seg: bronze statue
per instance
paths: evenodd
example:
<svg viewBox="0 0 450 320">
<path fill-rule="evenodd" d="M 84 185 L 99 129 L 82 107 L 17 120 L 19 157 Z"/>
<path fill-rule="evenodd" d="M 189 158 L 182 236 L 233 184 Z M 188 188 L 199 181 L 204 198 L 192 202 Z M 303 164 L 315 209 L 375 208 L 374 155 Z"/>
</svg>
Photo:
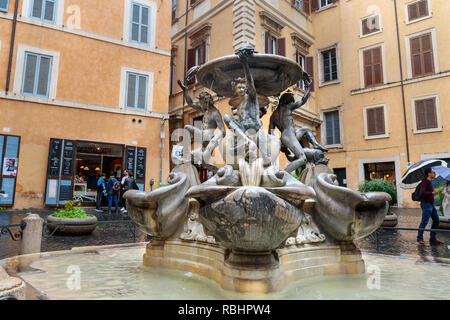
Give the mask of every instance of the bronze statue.
<svg viewBox="0 0 450 320">
<path fill-rule="evenodd" d="M 237 135 L 242 138 L 248 143 L 251 154 L 256 157 L 257 143 L 265 166 L 269 166 L 271 162 L 268 152 L 267 137 L 262 127 L 262 123 L 260 119 L 260 109 L 258 101 L 258 97 L 253 79 L 247 59 L 255 53 L 254 47 L 246 46 L 239 50 L 237 54 L 242 64 L 246 78 L 236 78 L 231 84 L 232 88 L 236 95 L 240 97 L 239 107 L 237 109 L 237 121 L 233 116 L 229 114 L 224 115 L 224 120 L 227 126 Z"/>
<path fill-rule="evenodd" d="M 226 134 L 226 130 L 222 118 L 220 111 L 214 106 L 213 98 L 208 92 L 203 92 L 198 96 L 199 104 L 194 103 L 192 99 L 188 94 L 186 86 L 184 86 L 180 80 L 177 81 L 183 92 L 188 105 L 204 114 L 203 119 L 203 124 L 201 129 L 190 125 L 185 126 L 185 129 L 189 131 L 194 137 L 202 137 L 202 145 L 204 149 L 202 151 L 202 162 L 205 167 L 213 171 L 217 171 L 217 167 L 209 163 L 212 153 L 218 145 L 221 138 L 224 138 Z M 215 134 L 216 128 L 219 128 L 220 132 Z M 195 151 L 193 151 L 194 155 Z"/>
<path fill-rule="evenodd" d="M 302 100 L 296 102 L 292 93 L 284 93 L 279 100 L 279 105 L 270 118 L 269 133 L 273 133 L 274 128 L 278 128 L 281 133 L 281 141 L 283 145 L 282 151 L 284 151 L 291 163 L 287 166 L 286 171 L 291 172 L 304 165 L 309 161 L 323 163 L 328 161 L 324 160 L 323 153 L 329 151 L 321 146 L 317 141 L 309 128 L 301 128 L 296 131 L 295 130 L 294 122 L 292 116 L 293 111 L 306 104 L 309 98 L 311 90 L 311 82 L 308 75 L 305 72 L 303 79 L 307 88 L 307 91 Z M 301 141 L 304 137 L 313 145 L 314 149 L 319 150 L 319 152 L 303 148 Z M 293 153 L 293 157 L 289 155 L 289 151 Z M 318 153 L 321 153 L 321 157 Z"/>
</svg>

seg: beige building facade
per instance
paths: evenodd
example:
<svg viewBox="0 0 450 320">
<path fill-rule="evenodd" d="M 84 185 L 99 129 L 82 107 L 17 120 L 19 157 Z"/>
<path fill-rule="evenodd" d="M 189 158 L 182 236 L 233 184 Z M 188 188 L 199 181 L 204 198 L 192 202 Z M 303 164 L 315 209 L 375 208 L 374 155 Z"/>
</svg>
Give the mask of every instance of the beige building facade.
<svg viewBox="0 0 450 320">
<path fill-rule="evenodd" d="M 54 206 L 69 200 L 76 200 L 91 206 L 96 200 L 96 179 L 101 172 L 113 172 L 120 178 L 122 169 L 129 168 L 134 175 L 141 189 L 150 189 L 149 180 L 154 179 L 157 186 L 161 178 L 165 181 L 169 169 L 168 146 L 168 105 L 170 53 L 170 3 L 159 0 L 114 0 L 98 2 L 86 0 L 1 0 L 0 6 L 0 149 L 2 169 L 0 180 L 0 188 L 9 196 L 0 200 L 0 207 L 21 209 Z"/>
<path fill-rule="evenodd" d="M 313 90 L 309 103 L 295 113 L 296 126 L 309 126 L 321 143 L 329 149 L 330 166 L 338 177 L 340 184 L 355 189 L 366 179 L 385 179 L 398 189 L 398 206 L 413 207 L 417 205 L 411 201 L 411 192 L 400 189 L 399 180 L 409 165 L 422 159 L 433 158 L 450 159 L 449 109 L 450 63 L 447 58 L 450 54 L 450 38 L 446 25 L 446 15 L 450 10 L 450 2 L 443 0 L 388 0 L 372 1 L 338 0 L 253 0 L 225 1 L 204 0 L 188 1 L 176 0 L 172 7 L 172 48 L 170 114 L 170 131 L 201 119 L 201 114 L 185 105 L 176 80 L 183 79 L 189 67 L 226 55 L 232 54 L 244 44 L 251 43 L 258 52 L 279 54 L 296 60 L 314 79 Z M 227 99 L 216 97 L 216 105 L 223 114 L 232 112 Z M 189 85 L 190 95 L 195 96 L 205 89 L 195 81 Z M 300 85 L 292 88 L 298 100 L 305 92 Z M 270 113 L 276 105 L 271 105 L 269 112 L 263 119 L 264 127 L 268 128 Z M 287 161 L 281 156 L 280 165 L 284 165 Z"/>
</svg>

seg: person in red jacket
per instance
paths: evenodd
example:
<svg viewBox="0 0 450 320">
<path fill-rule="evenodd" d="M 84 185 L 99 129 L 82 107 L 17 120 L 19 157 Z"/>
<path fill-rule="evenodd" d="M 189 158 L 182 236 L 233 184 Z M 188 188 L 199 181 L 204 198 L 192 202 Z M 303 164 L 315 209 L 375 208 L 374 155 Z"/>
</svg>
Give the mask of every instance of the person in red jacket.
<svg viewBox="0 0 450 320">
<path fill-rule="evenodd" d="M 431 216 L 432 221 L 433 221 L 431 229 L 438 229 L 439 225 L 439 216 L 436 208 L 434 204 L 435 200 L 435 195 L 439 192 L 434 189 L 431 181 L 436 177 L 436 173 L 430 168 L 427 168 L 425 171 L 427 178 L 421 182 L 420 192 L 420 196 L 422 212 L 422 220 L 419 229 L 425 229 Z M 439 245 L 444 243 L 441 241 L 436 239 L 436 233 L 431 231 L 430 236 L 430 245 Z M 420 230 L 418 233 L 417 240 L 418 244 L 424 245 L 425 243 L 423 237 L 424 231 Z"/>
</svg>

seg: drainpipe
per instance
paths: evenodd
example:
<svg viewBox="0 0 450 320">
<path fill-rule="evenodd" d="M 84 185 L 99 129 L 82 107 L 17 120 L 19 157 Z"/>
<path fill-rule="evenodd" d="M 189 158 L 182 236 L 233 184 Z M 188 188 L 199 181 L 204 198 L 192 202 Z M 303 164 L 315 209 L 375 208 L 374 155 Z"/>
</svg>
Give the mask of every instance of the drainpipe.
<svg viewBox="0 0 450 320">
<path fill-rule="evenodd" d="M 399 26 L 398 21 L 397 4 L 397 0 L 394 0 L 395 13 L 396 25 L 397 36 L 398 48 L 399 61 L 400 73 L 400 77 L 402 96 L 403 113 L 404 119 L 404 125 L 405 133 L 406 145 L 407 155 L 408 167 L 410 163 L 410 150 L 409 145 L 408 130 L 406 113 L 405 94 L 405 90 L 403 76 L 402 63 L 401 50 L 400 43 Z"/>
<path fill-rule="evenodd" d="M 188 49 L 187 51 L 188 35 L 187 28 L 188 24 L 188 20 L 189 4 L 190 0 L 186 0 L 185 19 L 185 33 L 184 38 L 185 42 L 184 51 L 184 75 L 183 84 L 186 78 L 187 72 L 186 67 L 187 69 L 187 55 Z M 186 100 L 185 101 L 185 96 L 183 93 L 182 117 L 182 128 L 184 128 L 185 124 L 184 116 L 185 114 L 185 110 L 184 108 Z"/>
<path fill-rule="evenodd" d="M 12 31 L 10 45 L 9 58 L 8 63 L 7 74 L 5 92 L 7 96 L 9 90 L 10 84 L 12 62 L 12 59 L 14 50 L 15 34 L 17 22 L 17 17 L 19 0 L 16 0 L 15 3 L 14 14 L 13 18 Z"/>
<path fill-rule="evenodd" d="M 162 179 L 163 161 L 163 156 L 164 144 L 165 132 L 164 130 L 165 126 L 165 122 L 168 118 L 163 117 L 161 124 L 161 148 L 160 165 L 160 186 L 162 183 Z"/>
</svg>

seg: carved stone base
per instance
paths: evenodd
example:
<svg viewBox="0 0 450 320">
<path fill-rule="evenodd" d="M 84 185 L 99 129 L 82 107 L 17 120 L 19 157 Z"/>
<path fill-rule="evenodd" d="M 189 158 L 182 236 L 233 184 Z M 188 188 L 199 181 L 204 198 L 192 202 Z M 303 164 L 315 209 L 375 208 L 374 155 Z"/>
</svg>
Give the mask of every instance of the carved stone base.
<svg viewBox="0 0 450 320">
<path fill-rule="evenodd" d="M 194 273 L 208 278 L 217 282 L 223 289 L 240 292 L 266 293 L 280 291 L 288 284 L 298 280 L 329 275 L 348 274 L 361 274 L 365 272 L 364 262 L 361 257 L 361 253 L 352 243 L 330 244 L 323 243 L 299 246 L 295 245 L 269 252 L 255 253 L 251 254 L 237 251 L 230 251 L 216 244 L 190 241 L 172 240 L 167 240 L 161 249 L 161 242 L 155 243 L 148 247 L 144 259 L 144 266 L 158 267 Z"/>
<path fill-rule="evenodd" d="M 0 297 L 6 297 L 13 296 L 19 300 L 25 300 L 25 292 L 26 286 L 24 282 L 20 279 L 15 277 L 10 277 L 2 267 L 0 267 Z"/>
</svg>

